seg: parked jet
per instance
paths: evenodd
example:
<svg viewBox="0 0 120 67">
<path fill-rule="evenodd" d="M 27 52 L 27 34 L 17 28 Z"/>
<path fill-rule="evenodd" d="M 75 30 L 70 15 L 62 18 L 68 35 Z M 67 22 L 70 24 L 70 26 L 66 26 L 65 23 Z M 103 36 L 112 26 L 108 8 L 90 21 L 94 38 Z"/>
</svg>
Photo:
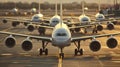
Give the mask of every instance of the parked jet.
<svg viewBox="0 0 120 67">
<path fill-rule="evenodd" d="M 40 36 L 28 35 L 16 33 L 7 32 L 3 31 L 0 31 L 0 34 L 6 34 L 10 35 L 5 39 L 5 45 L 10 48 L 14 47 L 16 43 L 16 40 L 14 36 L 18 36 L 25 37 L 27 38 L 24 40 L 23 39 L 22 46 L 23 50 L 27 51 L 31 50 L 33 46 L 31 38 L 32 39 L 41 40 L 42 42 L 42 48 L 40 48 L 40 54 L 41 56 L 44 52 L 46 56 L 47 54 L 48 56 L 48 49 L 46 47 L 49 41 L 50 42 L 52 43 L 52 46 L 55 46 L 59 48 L 60 50 L 59 56 L 60 58 L 64 58 L 64 54 L 63 49 L 66 47 L 70 46 L 72 42 L 75 43 L 76 47 L 75 52 L 74 51 L 75 55 L 78 55 L 79 52 L 81 56 L 82 54 L 83 56 L 83 49 L 79 46 L 81 46 L 80 41 L 90 39 L 92 39 L 91 43 L 89 45 L 90 49 L 95 52 L 100 50 L 101 46 L 100 42 L 97 40 L 96 39 L 96 38 L 108 36 L 107 37 L 109 36 L 108 41 L 107 39 L 106 43 L 109 48 L 115 48 L 118 44 L 117 40 L 112 36 L 116 35 L 120 35 L 120 33 L 106 34 L 97 35 L 87 36 L 83 36 L 75 37 L 71 36 L 71 34 L 69 28 L 66 24 L 63 23 L 62 16 L 62 1 L 61 4 L 61 10 L 60 8 L 61 12 L 60 14 L 61 18 L 61 21 L 55 26 L 51 37 Z M 77 41 L 77 45 L 76 43 Z"/>
</svg>

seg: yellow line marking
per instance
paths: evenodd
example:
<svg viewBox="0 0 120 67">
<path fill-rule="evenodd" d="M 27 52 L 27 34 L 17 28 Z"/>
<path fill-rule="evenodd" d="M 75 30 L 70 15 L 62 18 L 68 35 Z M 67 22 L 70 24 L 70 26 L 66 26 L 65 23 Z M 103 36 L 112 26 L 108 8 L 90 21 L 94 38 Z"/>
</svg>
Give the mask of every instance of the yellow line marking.
<svg viewBox="0 0 120 67">
<path fill-rule="evenodd" d="M 62 67 L 62 58 L 59 58 L 58 61 L 58 67 Z"/>
</svg>

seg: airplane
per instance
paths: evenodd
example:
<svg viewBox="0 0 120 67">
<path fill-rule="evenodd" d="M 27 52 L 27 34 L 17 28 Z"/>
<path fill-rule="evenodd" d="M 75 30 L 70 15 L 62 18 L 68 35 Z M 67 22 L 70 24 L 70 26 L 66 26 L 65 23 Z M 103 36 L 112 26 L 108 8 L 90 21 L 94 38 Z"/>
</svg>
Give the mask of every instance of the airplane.
<svg viewBox="0 0 120 67">
<path fill-rule="evenodd" d="M 42 22 L 44 23 L 39 23 L 40 25 L 37 24 L 36 26 L 36 23 L 32 23 L 35 22 L 39 21 L 40 17 L 39 19 L 40 15 L 42 17 L 44 16 L 41 14 L 36 14 L 33 16 L 31 21 L 26 20 L 28 21 L 24 21 L 20 20 L 21 21 L 15 20 L 16 21 L 11 20 L 13 21 L 12 26 L 15 27 L 18 25 L 19 25 L 20 22 L 24 24 L 26 26 L 27 26 L 28 31 L 32 32 L 32 30 L 33 32 L 36 27 L 40 35 L 43 34 L 44 36 L 46 29 L 47 28 L 53 29 L 53 28 L 60 20 L 60 16 L 58 16 L 57 11 L 57 2 L 56 4 L 56 12 L 55 16 L 52 17 L 49 22 L 51 23 L 47 24 L 49 23 L 45 23 L 43 22 L 47 22 L 45 21 Z M 103 30 L 103 26 L 101 24 L 95 23 L 90 23 L 91 21 L 89 17 L 85 15 L 84 10 L 84 2 L 83 0 L 82 11 L 83 12 L 81 16 L 79 17 L 80 23 L 73 23 L 68 24 L 68 26 L 73 26 L 71 25 L 76 24 L 74 25 L 78 27 L 74 28 L 76 27 L 72 27 L 68 28 L 73 32 L 76 31 L 74 32 L 79 32 L 81 28 L 84 28 L 84 32 L 87 33 L 87 28 L 90 27 L 95 27 L 93 29 L 93 33 L 97 33 L 97 31 L 102 31 Z M 111 30 L 115 27 L 112 25 L 108 24 L 107 27 L 107 28 Z M 2 21 L 5 23 L 8 21 L 4 20 Z M 39 12 L 40 10 L 40 2 L 39 4 Z M 49 25 L 47 26 L 46 26 L 44 25 Z M 49 28 L 48 26 L 49 26 L 50 26 Z"/>
<path fill-rule="evenodd" d="M 97 21 L 100 21 L 105 20 L 105 16 L 99 12 L 95 15 Z M 98 11 L 102 10 L 101 9 L 100 2 L 100 0 L 98 0 Z"/>
<path fill-rule="evenodd" d="M 104 36 L 109 37 L 107 41 L 106 42 L 107 46 L 110 48 L 114 48 L 118 45 L 118 41 L 117 40 L 114 36 L 116 35 L 120 35 L 120 31 L 119 33 L 107 34 L 96 35 L 86 36 L 81 36 L 75 37 L 71 36 L 71 33 L 68 26 L 64 23 L 63 22 L 62 17 L 63 19 L 62 12 L 62 0 L 59 1 L 61 1 L 60 6 L 60 11 L 61 11 L 60 13 L 61 21 L 55 26 L 53 31 L 51 37 L 41 36 L 28 35 L 24 34 L 14 33 L 10 32 L 0 31 L 0 34 L 5 34 L 9 35 L 9 36 L 5 38 L 5 45 L 10 48 L 14 47 L 16 43 L 16 40 L 14 36 L 26 37 L 25 41 L 24 39 L 23 41 L 21 45 L 22 45 L 22 49 L 26 51 L 30 51 L 31 50 L 33 46 L 31 38 L 32 39 L 41 40 L 42 42 L 42 48 L 40 48 L 40 53 L 38 54 L 42 55 L 44 52 L 46 56 L 47 54 L 48 56 L 48 49 L 46 47 L 50 41 L 52 44 L 52 46 L 58 47 L 60 50 L 59 56 L 60 58 L 64 58 L 64 54 L 63 49 L 66 47 L 70 46 L 72 42 L 76 45 L 76 48 L 74 52 L 76 57 L 76 54 L 77 56 L 79 52 L 81 56 L 82 54 L 83 56 L 83 49 L 79 46 L 81 46 L 80 42 L 83 40 L 86 40 L 91 39 L 91 43 L 89 44 L 89 48 L 94 52 L 96 52 L 100 50 L 101 46 L 100 42 L 95 38 L 106 37 Z"/>
<path fill-rule="evenodd" d="M 11 17 L 7 18 L 3 18 L 3 23 L 7 23 L 8 21 L 7 20 L 11 21 L 24 22 L 28 23 L 31 22 L 39 22 L 43 21 L 43 15 L 40 11 L 40 0 L 39 1 L 39 7 L 38 14 L 33 15 L 31 19 L 22 19 L 24 20 L 20 19 L 21 20 L 17 19 L 16 21 L 16 18 L 9 18 Z M 36 12 L 36 10 L 37 9 L 33 8 L 29 11 L 33 10 L 32 11 Z M 18 11 L 18 9 L 14 9 L 14 13 L 16 11 Z"/>
</svg>

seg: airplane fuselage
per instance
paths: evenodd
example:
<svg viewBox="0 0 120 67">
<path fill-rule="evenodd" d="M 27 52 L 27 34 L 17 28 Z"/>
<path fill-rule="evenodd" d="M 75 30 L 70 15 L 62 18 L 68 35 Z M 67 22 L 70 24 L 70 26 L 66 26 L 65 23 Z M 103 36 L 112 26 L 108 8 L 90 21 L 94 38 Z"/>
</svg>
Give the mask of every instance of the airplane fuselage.
<svg viewBox="0 0 120 67">
<path fill-rule="evenodd" d="M 105 20 L 105 16 L 102 14 L 98 13 L 95 15 L 96 19 L 96 20 L 101 21 Z"/>
<path fill-rule="evenodd" d="M 84 24 L 89 24 L 91 21 L 89 17 L 85 15 L 81 15 L 79 18 L 80 23 L 86 25 Z"/>
<path fill-rule="evenodd" d="M 50 20 L 50 26 L 55 27 L 60 21 L 60 16 L 57 15 L 53 16 Z"/>
<path fill-rule="evenodd" d="M 52 45 L 55 46 L 60 47 L 58 48 L 63 48 L 70 45 L 71 41 L 71 35 L 70 30 L 69 30 L 67 25 L 63 23 L 61 24 L 62 23 L 58 23 L 55 27 L 53 31 L 52 38 Z"/>
<path fill-rule="evenodd" d="M 32 19 L 30 20 L 33 22 L 39 22 L 43 20 L 43 14 L 40 13 L 38 14 L 33 15 Z"/>
</svg>

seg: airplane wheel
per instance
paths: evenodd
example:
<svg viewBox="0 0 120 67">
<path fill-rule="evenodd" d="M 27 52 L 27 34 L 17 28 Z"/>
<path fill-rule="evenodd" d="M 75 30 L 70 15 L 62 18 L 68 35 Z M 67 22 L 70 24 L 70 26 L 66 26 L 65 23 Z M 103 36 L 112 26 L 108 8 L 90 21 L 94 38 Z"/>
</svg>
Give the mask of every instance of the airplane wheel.
<svg viewBox="0 0 120 67">
<path fill-rule="evenodd" d="M 86 29 L 84 32 L 87 33 Z"/>
<path fill-rule="evenodd" d="M 40 49 L 40 55 L 42 55 L 43 51 L 44 50 Z"/>
<path fill-rule="evenodd" d="M 60 53 L 59 56 L 59 57 L 63 59 L 64 57 L 64 53 Z"/>
<path fill-rule="evenodd" d="M 97 33 L 97 30 L 95 30 L 95 33 Z"/>
<path fill-rule="evenodd" d="M 83 55 L 83 49 L 80 49 L 80 55 Z"/>
<path fill-rule="evenodd" d="M 76 56 L 78 52 L 76 48 L 75 51 L 75 56 Z"/>
<path fill-rule="evenodd" d="M 45 55 L 48 55 L 48 49 L 45 49 Z"/>
<path fill-rule="evenodd" d="M 3 19 L 3 23 L 7 23 L 7 20 L 5 19 Z"/>
</svg>

